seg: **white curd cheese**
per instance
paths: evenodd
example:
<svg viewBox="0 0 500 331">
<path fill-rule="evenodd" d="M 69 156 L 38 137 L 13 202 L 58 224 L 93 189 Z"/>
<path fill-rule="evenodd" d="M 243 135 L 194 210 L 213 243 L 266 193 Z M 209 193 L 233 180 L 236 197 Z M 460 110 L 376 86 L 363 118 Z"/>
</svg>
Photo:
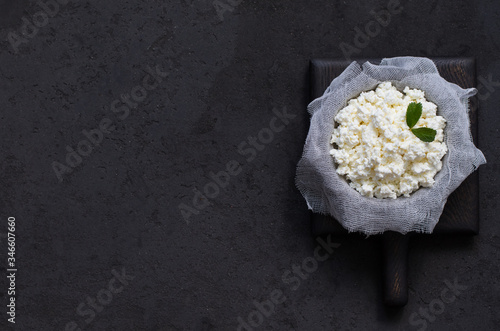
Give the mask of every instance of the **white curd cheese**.
<svg viewBox="0 0 500 331">
<path fill-rule="evenodd" d="M 349 181 L 349 185 L 365 196 L 370 197 L 394 199 L 402 195 L 407 197 L 420 187 L 431 187 L 434 183 L 434 176 L 441 170 L 442 164 L 441 160 L 447 151 L 443 133 L 446 123 L 444 118 L 436 115 L 437 107 L 434 103 L 427 101 L 423 91 L 406 87 L 402 94 L 389 82 L 383 82 L 373 91 L 364 92 L 358 97 L 349 101 L 347 106 L 339 111 L 335 118 L 337 125 L 333 132 L 331 140 L 333 147 L 330 152 L 337 165 L 337 173 L 344 176 Z M 422 116 L 413 128 L 426 127 L 436 130 L 435 141 L 428 143 L 423 141 L 413 134 L 406 122 L 406 113 L 408 106 L 411 102 L 422 103 Z"/>
</svg>

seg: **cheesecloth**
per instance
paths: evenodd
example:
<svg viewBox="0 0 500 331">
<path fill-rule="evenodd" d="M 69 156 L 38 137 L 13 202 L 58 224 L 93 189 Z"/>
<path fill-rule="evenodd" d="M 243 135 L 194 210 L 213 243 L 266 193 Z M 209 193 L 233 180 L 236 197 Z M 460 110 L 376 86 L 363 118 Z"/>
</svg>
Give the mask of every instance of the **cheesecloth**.
<svg viewBox="0 0 500 331">
<path fill-rule="evenodd" d="M 385 58 L 378 66 L 367 62 L 361 66 L 356 62 L 351 63 L 342 74 L 333 80 L 322 96 L 314 100 L 308 105 L 311 121 L 302 156 L 297 167 L 296 184 L 306 201 L 309 209 L 316 213 L 331 215 L 337 220 L 350 232 L 361 232 L 369 235 L 381 233 L 385 231 L 431 233 L 438 221 L 448 197 L 461 183 L 470 174 L 487 161 L 482 152 L 476 148 L 472 140 L 468 112 L 468 99 L 478 91 L 474 88 L 464 89 L 447 81 L 440 76 L 434 63 L 429 58 L 409 57 Z M 378 84 L 389 80 L 400 92 L 407 86 L 424 90 L 426 99 L 438 105 L 438 115 L 443 116 L 447 122 L 444 132 L 444 140 L 449 150 L 442 159 L 443 167 L 435 177 L 435 184 L 430 188 L 420 188 L 408 197 L 401 196 L 396 199 L 381 199 L 365 197 L 351 187 L 345 179 L 336 173 L 336 166 L 333 158 L 329 152 L 332 147 L 330 141 L 334 126 L 334 118 L 338 111 L 347 105 L 347 101 L 358 96 L 361 92 L 375 89 Z"/>
</svg>

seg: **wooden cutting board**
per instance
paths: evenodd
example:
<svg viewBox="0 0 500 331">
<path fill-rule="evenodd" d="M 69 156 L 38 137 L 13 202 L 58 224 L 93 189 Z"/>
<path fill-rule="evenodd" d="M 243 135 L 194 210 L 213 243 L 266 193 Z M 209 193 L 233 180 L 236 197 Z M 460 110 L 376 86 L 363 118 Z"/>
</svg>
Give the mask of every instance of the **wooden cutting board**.
<svg viewBox="0 0 500 331">
<path fill-rule="evenodd" d="M 479 184 L 477 170 L 467 178 L 449 197 L 441 217 L 432 234 L 445 234 L 454 235 L 459 234 L 476 235 L 479 231 Z M 387 232 L 381 235 L 384 245 L 384 295 L 386 304 L 394 306 L 404 306 L 408 300 L 407 273 L 408 245 L 409 239 L 414 233 L 403 235 L 393 232 Z M 432 58 L 438 69 L 441 76 L 447 80 L 456 84 L 463 88 L 470 88 L 475 86 L 476 81 L 475 60 L 471 58 Z M 331 59 L 313 59 L 310 64 L 310 73 L 311 101 L 322 95 L 333 79 L 342 73 L 352 61 Z M 312 213 L 311 218 L 313 235 L 317 236 L 329 234 L 333 236 L 348 236 L 348 232 L 332 217 Z M 469 113 L 471 124 L 471 131 L 474 141 L 477 147 L 477 98 L 470 98 L 470 109 Z M 360 65 L 367 61 L 378 65 L 382 59 L 355 59 Z"/>
</svg>

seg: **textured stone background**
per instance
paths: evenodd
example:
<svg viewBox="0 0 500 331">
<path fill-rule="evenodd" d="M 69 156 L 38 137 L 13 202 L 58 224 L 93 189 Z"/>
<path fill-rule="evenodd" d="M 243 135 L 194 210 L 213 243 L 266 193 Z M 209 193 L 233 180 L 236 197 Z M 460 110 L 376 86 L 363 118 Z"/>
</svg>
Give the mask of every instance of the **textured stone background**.
<svg viewBox="0 0 500 331">
<path fill-rule="evenodd" d="M 72 321 L 87 330 L 236 330 L 239 316 L 246 320 L 255 307 L 252 302 L 268 300 L 272 291 L 280 288 L 287 300 L 259 325 L 261 330 L 418 330 L 408 318 L 440 297 L 446 279 L 455 280 L 468 288 L 426 327 L 433 330 L 496 329 L 500 322 L 499 255 L 499 162 L 500 93 L 493 91 L 479 106 L 479 144 L 489 163 L 480 168 L 481 234 L 474 238 L 419 238 L 410 244 L 410 297 L 408 305 L 400 311 L 387 310 L 381 303 L 381 245 L 376 238 L 347 240 L 294 290 L 282 281 L 282 274 L 313 254 L 316 244 L 311 235 L 307 207 L 294 185 L 294 173 L 308 129 L 308 65 L 311 57 L 342 58 L 341 42 L 354 45 L 355 27 L 364 28 L 373 18 L 369 11 L 384 9 L 389 1 L 266 1 L 244 0 L 220 20 L 211 0 L 70 1 L 15 53 L 7 39 L 10 32 L 19 33 L 24 17 L 30 18 L 41 9 L 35 0 L 1 0 L 0 5 L 0 121 L 1 129 L 0 196 L 2 261 L 6 260 L 6 218 L 17 217 L 18 299 L 16 326 L 8 325 L 3 307 L 0 327 L 21 330 L 63 330 Z M 359 52 L 359 57 L 424 56 L 468 56 L 476 58 L 478 76 L 500 81 L 499 3 L 495 1 L 413 1 L 402 1 L 403 11 Z M 179 203 L 192 204 L 194 187 L 201 190 L 209 180 L 209 173 L 223 170 L 230 159 L 242 163 L 242 170 L 200 214 L 191 216 L 188 225 L 178 210 Z M 81 131 L 95 129 L 103 118 L 113 119 L 116 128 L 60 183 L 52 169 L 52 161 L 65 163 L 66 145 L 75 148 L 84 137 Z M 111 102 L 142 82 L 147 67 L 158 65 L 169 74 L 123 122 L 109 109 Z M 238 152 L 238 145 L 268 126 L 275 107 L 297 115 L 249 164 Z M 111 269 L 122 270 L 135 277 L 87 324 L 75 309 L 89 297 L 95 297 L 113 277 Z M 6 307 L 6 278 L 0 278 L 0 302 Z"/>
</svg>

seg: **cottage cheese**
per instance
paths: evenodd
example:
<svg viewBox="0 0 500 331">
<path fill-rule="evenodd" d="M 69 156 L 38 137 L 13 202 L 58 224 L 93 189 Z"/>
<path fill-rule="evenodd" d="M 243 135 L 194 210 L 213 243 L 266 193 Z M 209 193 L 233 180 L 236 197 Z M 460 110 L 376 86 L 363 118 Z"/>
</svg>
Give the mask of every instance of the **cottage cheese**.
<svg viewBox="0 0 500 331">
<path fill-rule="evenodd" d="M 434 176 L 441 170 L 442 164 L 441 160 L 448 150 L 443 140 L 443 133 L 446 123 L 444 118 L 436 115 L 437 107 L 434 103 L 427 101 L 423 91 L 406 87 L 402 94 L 389 82 L 385 82 L 378 85 L 375 91 L 364 92 L 358 97 L 349 101 L 347 106 L 339 111 L 335 118 L 338 125 L 333 132 L 331 140 L 333 147 L 330 152 L 337 165 L 337 173 L 344 176 L 349 181 L 349 185 L 365 196 L 370 197 L 394 199 L 401 195 L 408 196 L 421 187 L 431 187 L 434 183 Z M 422 103 L 422 115 L 414 128 L 425 127 L 434 129 L 437 133 L 434 141 L 429 143 L 424 142 L 414 135 L 406 123 L 406 109 L 411 102 Z"/>
</svg>

